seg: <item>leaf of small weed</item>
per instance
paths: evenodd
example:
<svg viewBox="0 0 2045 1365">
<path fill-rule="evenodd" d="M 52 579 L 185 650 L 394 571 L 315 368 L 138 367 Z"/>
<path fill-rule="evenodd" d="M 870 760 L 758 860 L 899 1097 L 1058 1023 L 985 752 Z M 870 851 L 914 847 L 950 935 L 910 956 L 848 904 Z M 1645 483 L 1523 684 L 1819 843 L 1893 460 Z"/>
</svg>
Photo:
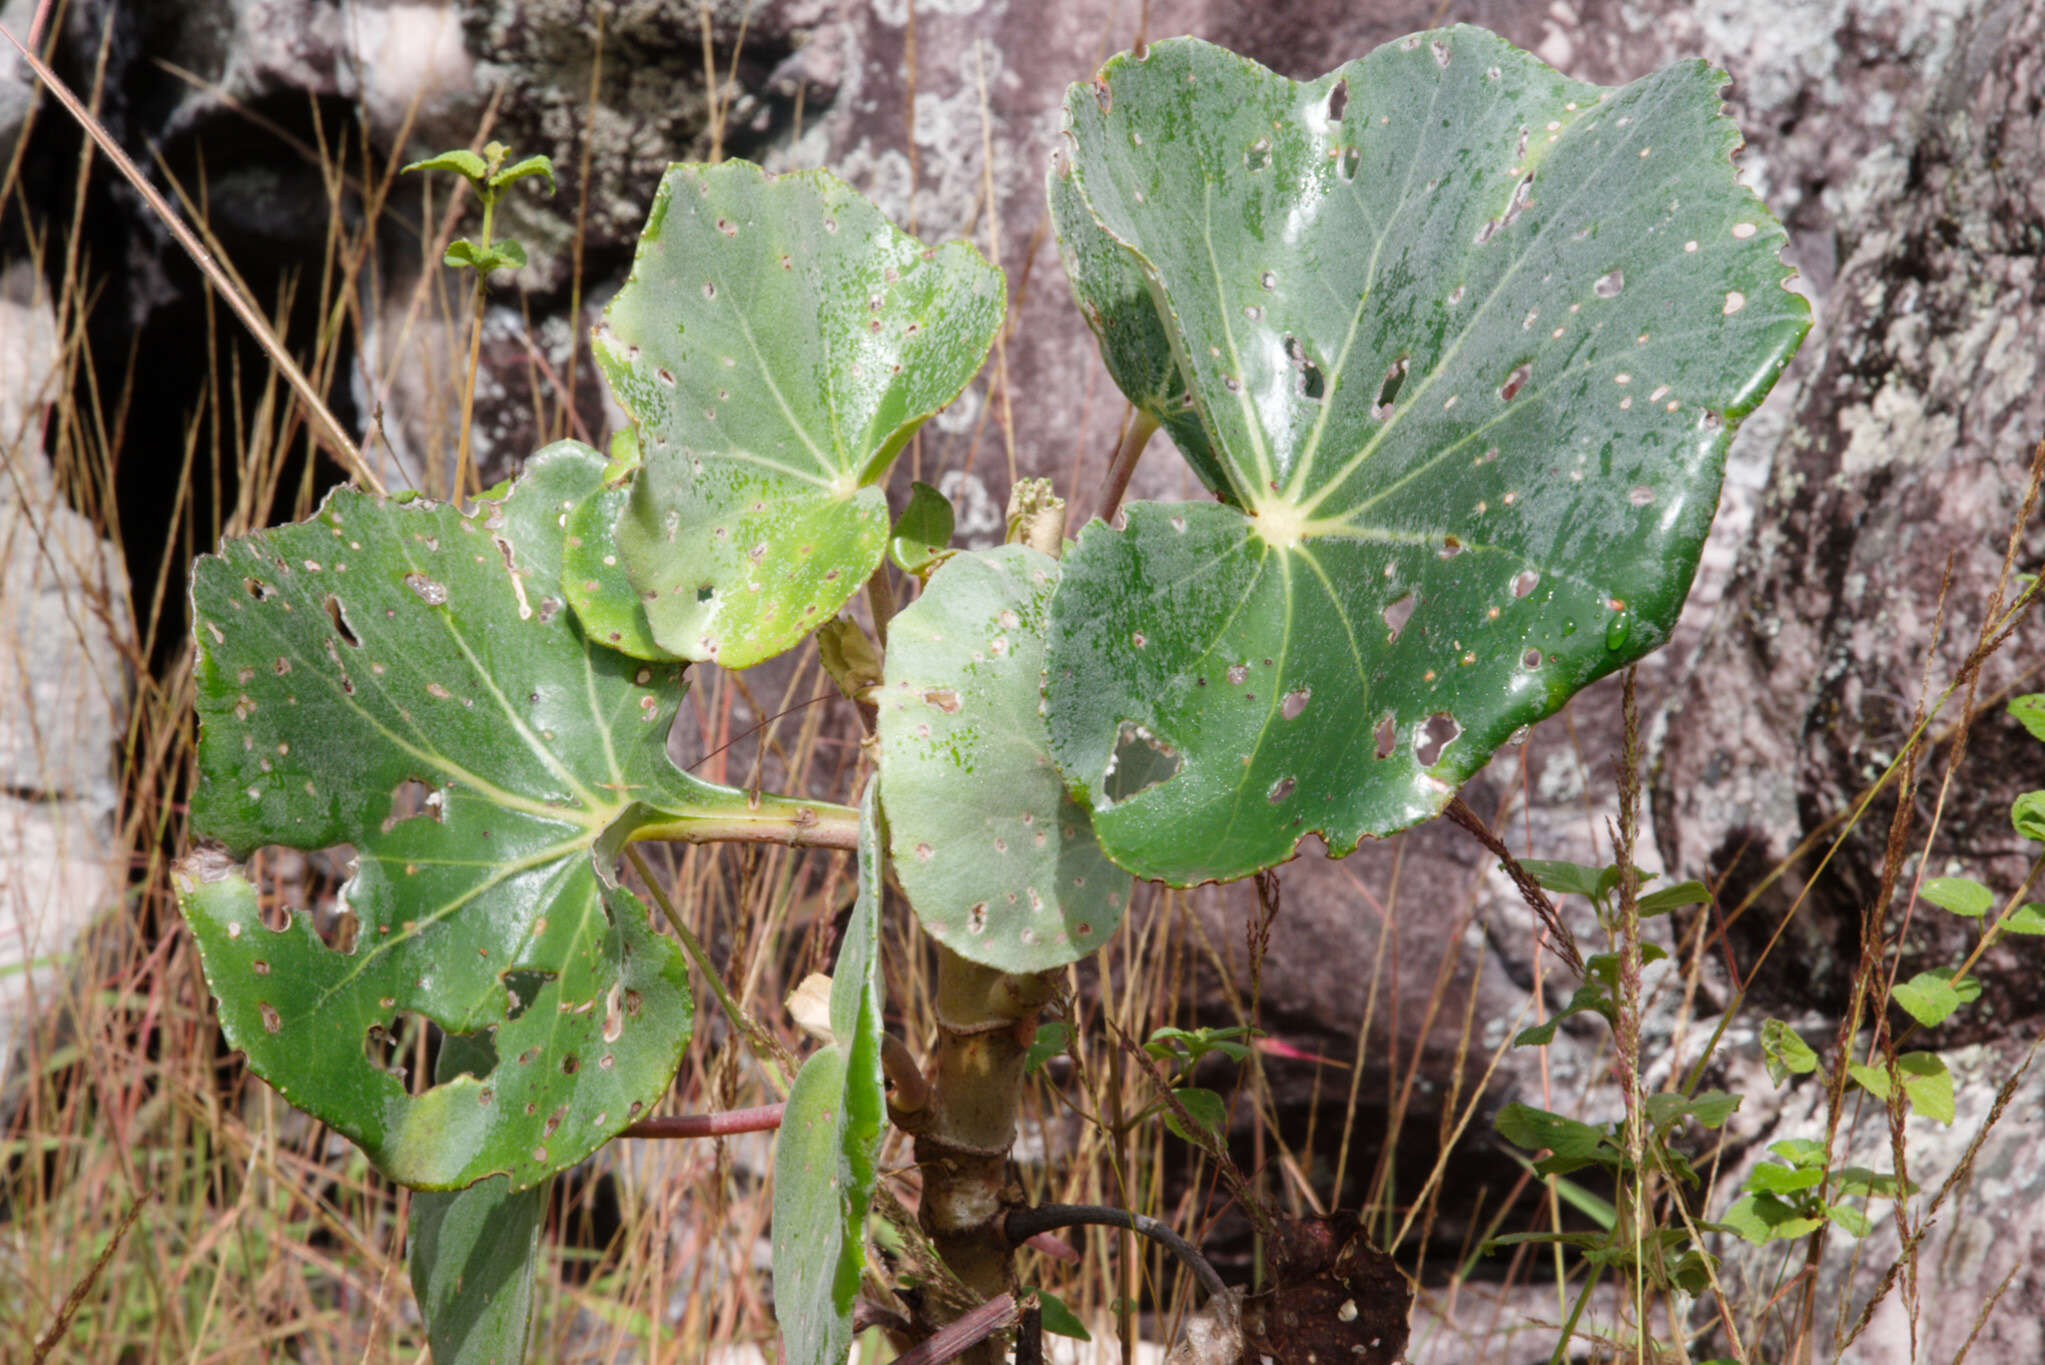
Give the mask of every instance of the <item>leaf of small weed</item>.
<svg viewBox="0 0 2045 1365">
<path fill-rule="evenodd" d="M 1809 1074 L 1817 1069 L 1819 1061 L 1816 1053 L 1784 1021 L 1769 1019 L 1763 1023 L 1760 1034 L 1765 1063 L 1772 1082 L 1779 1088 L 1790 1075 Z"/>
<path fill-rule="evenodd" d="M 1090 1343 L 1092 1339 L 1086 1327 L 1061 1299 L 1042 1289 L 1036 1289 L 1042 1331 Z"/>
<path fill-rule="evenodd" d="M 2012 823 L 2017 832 L 2026 838 L 2045 843 L 2045 789 L 2025 793 L 2017 797 L 2011 808 Z"/>
<path fill-rule="evenodd" d="M 464 149 L 455 149 L 409 164 L 403 168 L 403 173 L 442 170 L 452 171 L 463 176 L 472 182 L 480 184 L 487 176 L 487 167 L 483 158 L 475 152 Z"/>
<path fill-rule="evenodd" d="M 1849 1077 L 1875 1097 L 1886 1102 L 1889 1097 L 1891 1088 L 1889 1075 L 1886 1069 L 1879 1065 L 1855 1063 L 1847 1067 Z"/>
<path fill-rule="evenodd" d="M 536 175 L 544 176 L 547 182 L 547 193 L 550 197 L 557 189 L 552 159 L 544 154 L 536 154 L 524 158 L 510 166 L 502 168 L 489 177 L 489 185 L 494 190 L 500 190 L 516 181 Z"/>
<path fill-rule="evenodd" d="M 1827 1149 L 1821 1141 L 1805 1138 L 1792 1138 L 1776 1141 L 1767 1149 L 1795 1167 L 1822 1167 L 1825 1163 Z"/>
<path fill-rule="evenodd" d="M 2028 730 L 2036 738 L 2045 741 L 2045 693 L 2032 693 L 2012 698 L 2007 704 L 2008 713 Z"/>
<path fill-rule="evenodd" d="M 2032 902 L 2022 905 L 1998 922 L 1995 927 L 1995 932 L 2034 936 L 2045 936 L 2045 903 Z"/>
<path fill-rule="evenodd" d="M 1182 1087 L 1174 1090 L 1173 1094 L 1189 1116 L 1202 1131 L 1201 1137 L 1188 1132 L 1171 1108 L 1163 1109 L 1162 1116 L 1167 1128 L 1182 1139 L 1200 1146 L 1220 1143 L 1225 1132 L 1227 1117 L 1226 1104 L 1220 1095 L 1208 1089 L 1197 1087 Z"/>
<path fill-rule="evenodd" d="M 1896 983 L 1891 992 L 1891 1001 L 1919 1023 L 1933 1028 L 1948 1019 L 1960 1006 L 1961 1000 L 1957 991 L 1936 973 L 1927 971 L 1920 973 L 1907 982 Z"/>
<path fill-rule="evenodd" d="M 483 269 L 488 254 L 468 239 L 460 238 L 450 242 L 444 253 L 443 260 L 445 265 L 456 268 Z"/>
<path fill-rule="evenodd" d="M 1578 894 L 1592 899 L 1600 894 L 1600 880 L 1604 869 L 1566 861 L 1522 860 L 1521 865 L 1545 890 L 1565 894 Z"/>
<path fill-rule="evenodd" d="M 1943 877 L 1926 880 L 1920 890 L 1921 898 L 1943 909 L 1966 918 L 1980 918 L 1992 905 L 1993 897 L 1990 891 L 1980 883 L 1968 878 Z"/>
<path fill-rule="evenodd" d="M 1896 1068 L 1906 1095 L 1917 1112 L 1949 1126 L 1956 1118 L 1954 1080 L 1944 1061 L 1935 1054 L 1927 1052 L 1913 1052 L 1897 1057 Z"/>
<path fill-rule="evenodd" d="M 1506 1105 L 1493 1122 L 1495 1129 L 1513 1145 L 1529 1151 L 1548 1148 L 1558 1156 L 1574 1158 L 1590 1158 L 1602 1148 L 1605 1135 L 1602 1129 L 1565 1116 L 1518 1103 Z"/>
<path fill-rule="evenodd" d="M 1790 1240 L 1806 1236 L 1823 1225 L 1824 1219 L 1800 1214 L 1794 1207 L 1770 1194 L 1749 1194 L 1737 1201 L 1722 1218 L 1722 1224 L 1744 1239 L 1757 1245 L 1776 1240 Z"/>
<path fill-rule="evenodd" d="M 1825 1207 L 1830 1220 L 1856 1238 L 1865 1237 L 1872 1227 L 1871 1222 L 1863 1212 L 1848 1205 L 1840 1204 L 1830 1204 Z"/>
<path fill-rule="evenodd" d="M 1678 908 L 1710 903 L 1710 891 L 1703 883 L 1691 879 L 1640 897 L 1637 902 L 1638 913 L 1644 917 L 1658 916 Z"/>
<path fill-rule="evenodd" d="M 1070 1027 L 1066 1022 L 1053 1020 L 1040 1025 L 1026 1052 L 1024 1066 L 1025 1074 L 1035 1074 L 1053 1057 L 1062 1054 L 1070 1040 Z"/>
<path fill-rule="evenodd" d="M 1750 1191 L 1775 1194 L 1790 1194 L 1816 1187 L 1824 1180 L 1824 1170 L 1814 1167 L 1796 1169 L 1773 1162 L 1764 1162 L 1757 1165 L 1747 1178 L 1746 1187 Z"/>
</svg>

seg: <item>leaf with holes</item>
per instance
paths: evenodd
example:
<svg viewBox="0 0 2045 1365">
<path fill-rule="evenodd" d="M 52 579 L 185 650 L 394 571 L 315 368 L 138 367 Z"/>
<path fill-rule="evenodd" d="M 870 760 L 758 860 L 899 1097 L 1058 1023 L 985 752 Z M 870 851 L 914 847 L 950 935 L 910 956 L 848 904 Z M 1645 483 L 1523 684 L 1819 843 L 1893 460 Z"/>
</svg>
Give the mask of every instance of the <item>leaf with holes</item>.
<svg viewBox="0 0 2045 1365">
<path fill-rule="evenodd" d="M 858 893 L 830 983 L 831 1042 L 806 1059 L 788 1096 L 775 1147 L 772 1227 L 775 1304 L 787 1360 L 793 1365 L 843 1365 L 852 1339 L 852 1312 L 865 1262 L 864 1226 L 877 1174 L 877 1159 L 886 1116 L 881 1061 L 881 989 L 878 965 L 884 840 L 874 785 L 870 783 L 860 813 Z"/>
<path fill-rule="evenodd" d="M 1417 33 L 1305 85 L 1193 39 L 1118 58 L 1068 96 L 1067 164 L 1052 197 L 1070 223 L 1073 199 L 1123 254 L 1118 272 L 1079 249 L 1072 275 L 1094 315 L 1137 318 L 1126 334 L 1151 337 L 1147 374 L 1178 366 L 1202 426 L 1191 459 L 1223 504 L 1130 506 L 1124 531 L 1090 524 L 1069 556 L 1051 614 L 1048 683 L 1053 754 L 1093 808 L 1101 843 L 1123 867 L 1178 884 L 1238 877 L 1288 858 L 1305 834 L 1322 832 L 1334 853 L 1432 816 L 1510 734 L 1665 640 L 1683 603 L 1713 511 L 1732 428 L 1764 396 L 1808 326 L 1808 306 L 1784 288 L 1783 231 L 1731 166 L 1738 130 L 1717 111 L 1724 74 L 1690 61 L 1613 90 L 1572 81 L 1481 29 Z M 1109 783 L 1133 734 L 1178 755 L 1173 775 L 1119 795 Z"/>
<path fill-rule="evenodd" d="M 1022 545 L 1007 545 L 985 552 L 956 555 L 934 573 L 925 592 L 891 623 L 878 722 L 893 862 L 902 887 L 924 928 L 955 953 L 1006 972 L 1035 972 L 1065 965 L 1098 948 L 1120 922 L 1132 891 L 1131 879 L 1101 855 L 1087 810 L 1072 800 L 1052 762 L 1040 698 L 1044 621 L 1059 575 L 1059 562 Z"/>
<path fill-rule="evenodd" d="M 710 820 L 736 825 L 806 809 L 700 783 L 672 766 L 664 744 L 682 693 L 674 672 L 591 646 L 559 599 L 563 510 L 598 485 L 603 461 L 589 450 L 559 449 L 532 462 L 508 495 L 467 515 L 450 506 L 335 491 L 312 519 L 228 542 L 193 573 L 200 781 L 191 810 L 195 831 L 241 859 L 265 844 L 313 850 L 351 844 L 359 865 L 342 893 L 353 931 L 330 945 L 301 913 L 279 932 L 264 927 L 254 886 L 220 853 L 201 851 L 184 864 L 179 888 L 229 1040 L 289 1099 L 351 1138 L 393 1179 L 422 1188 L 455 1188 L 501 1172 L 520 1190 L 578 1162 L 663 1094 L 690 1032 L 691 1008 L 680 954 L 650 927 L 644 906 L 608 874 L 617 845 L 637 830 Z M 381 1040 L 404 1012 L 491 1047 L 495 1063 L 417 1094 L 383 1065 Z"/>
<path fill-rule="evenodd" d="M 615 526 L 619 556 L 662 651 L 742 668 L 785 650 L 831 616 L 878 566 L 889 539 L 889 513 L 879 482 L 916 427 L 959 393 L 981 365 L 1006 310 L 1002 273 L 963 242 L 932 249 L 892 227 L 874 206 L 829 174 L 805 171 L 771 179 L 749 162 L 675 166 L 663 180 L 644 230 L 631 277 L 607 309 L 594 346 L 612 391 L 637 424 L 644 463 Z"/>
</svg>

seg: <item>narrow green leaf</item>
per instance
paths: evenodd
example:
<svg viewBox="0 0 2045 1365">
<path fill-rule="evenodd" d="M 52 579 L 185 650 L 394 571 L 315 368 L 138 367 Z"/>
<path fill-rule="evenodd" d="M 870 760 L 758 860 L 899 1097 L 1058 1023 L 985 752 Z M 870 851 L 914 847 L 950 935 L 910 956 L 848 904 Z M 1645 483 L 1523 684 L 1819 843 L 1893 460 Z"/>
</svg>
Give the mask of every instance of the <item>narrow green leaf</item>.
<svg viewBox="0 0 2045 1365">
<path fill-rule="evenodd" d="M 775 1146 L 772 1231 L 775 1306 L 786 1358 L 792 1365 L 843 1365 L 852 1342 L 852 1313 L 866 1259 L 864 1226 L 877 1174 L 877 1158 L 886 1118 L 881 1063 L 881 1005 L 878 960 L 884 836 L 875 786 L 870 783 L 860 810 L 859 891 L 832 976 L 830 1011 L 834 1041 L 806 1059 L 788 1096 Z"/>
<path fill-rule="evenodd" d="M 2034 693 L 2014 697 L 2007 704 L 2008 713 L 2036 738 L 2045 741 L 2045 693 Z"/>
<path fill-rule="evenodd" d="M 1188 1131 L 1174 1111 L 1168 1106 L 1160 1110 L 1167 1129 L 1184 1140 L 1202 1146 L 1220 1145 L 1224 1140 L 1227 1122 L 1227 1107 L 1223 1097 L 1211 1090 L 1199 1087 L 1179 1087 L 1172 1092 L 1199 1130 L 1198 1134 Z"/>
<path fill-rule="evenodd" d="M 1048 757 L 1049 743 L 1040 706 L 1045 610 L 1058 581 L 1059 562 L 1019 544 L 952 556 L 932 577 L 924 593 L 891 624 L 878 724 L 894 868 L 918 919 L 935 938 L 964 957 L 1009 972 L 1041 971 L 1065 965 L 1100 947 L 1120 922 L 1132 893 L 1131 878 L 1101 855 L 1086 808 L 1073 801 Z"/>
<path fill-rule="evenodd" d="M 1039 1302 L 1041 1328 L 1045 1332 L 1089 1343 L 1092 1339 L 1086 1327 L 1061 1299 L 1042 1289 L 1035 1289 L 1035 1293 Z"/>
<path fill-rule="evenodd" d="M 411 1204 L 408 1250 L 409 1272 L 436 1365 L 514 1365 L 524 1359 L 530 1327 L 535 1261 L 551 1181 L 512 1193 L 508 1177 L 496 1176 L 455 1192 L 420 1191 Z M 436 1066 L 436 1079 L 443 1082 L 463 1074 L 486 1072 L 494 1056 L 489 1049 L 461 1036 L 445 1037 Z"/>
<path fill-rule="evenodd" d="M 479 185 L 486 179 L 487 169 L 484 159 L 476 153 L 465 149 L 454 149 L 411 163 L 402 168 L 402 173 L 444 170 L 454 172 Z"/>
<path fill-rule="evenodd" d="M 1760 1035 L 1765 1064 L 1772 1082 L 1779 1088 L 1791 1074 L 1809 1074 L 1817 1069 L 1819 1062 L 1817 1055 L 1789 1025 L 1780 1020 L 1770 1019 L 1763 1022 Z"/>
<path fill-rule="evenodd" d="M 889 552 L 897 566 L 909 573 L 920 573 L 929 567 L 931 560 L 948 545 L 954 532 L 955 518 L 951 503 L 932 485 L 917 480 L 913 484 L 910 501 L 895 526 Z"/>
<path fill-rule="evenodd" d="M 827 173 L 806 171 L 773 178 L 747 162 L 676 166 L 664 177 L 640 242 L 631 279 L 606 310 L 594 349 L 613 392 L 639 428 L 644 461 L 617 529 L 619 553 L 663 649 L 739 669 L 781 652 L 835 613 L 879 565 L 889 537 L 887 500 L 876 485 L 917 426 L 959 393 L 979 368 L 1005 311 L 1003 276 L 963 242 L 930 249 L 891 226 L 874 206 Z"/>
<path fill-rule="evenodd" d="M 1994 902 L 1991 892 L 1980 883 L 1971 879 L 1958 877 L 1929 878 L 1920 887 L 1920 897 L 1938 907 L 1967 918 L 1980 919 Z"/>
<path fill-rule="evenodd" d="M 1679 908 L 1710 903 L 1711 897 L 1709 890 L 1703 883 L 1693 880 L 1680 883 L 1639 897 L 1637 903 L 1638 913 L 1644 917 L 1658 916 Z"/>
<path fill-rule="evenodd" d="M 228 542 L 194 568 L 197 708 L 201 726 L 194 829 L 240 858 L 269 843 L 311 850 L 352 845 L 360 866 L 341 894 L 357 925 L 352 943 L 323 943 L 304 914 L 281 932 L 264 928 L 253 886 L 218 853 L 196 853 L 179 871 L 180 892 L 229 1041 L 286 1097 L 357 1142 L 388 1176 L 420 1188 L 454 1188 L 503 1172 L 522 1190 L 579 1161 L 664 1095 L 689 1034 L 691 1010 L 680 952 L 650 926 L 645 906 L 611 876 L 617 845 L 639 827 L 666 820 L 792 818 L 811 805 L 713 787 L 676 769 L 664 745 L 684 689 L 672 671 L 591 647 L 557 595 L 562 561 L 561 509 L 597 486 L 603 461 L 587 450 L 558 449 L 532 461 L 506 498 L 464 514 L 444 504 L 335 491 L 312 519 Z M 490 1039 L 496 1066 L 412 1095 L 370 1047 L 406 1011 L 451 1032 Z"/>
<path fill-rule="evenodd" d="M 1140 313 L 1139 274 L 1169 352 L 1151 354 L 1133 402 L 1154 409 L 1183 383 L 1212 459 L 1192 458 L 1222 504 L 1131 504 L 1124 531 L 1093 523 L 1080 534 L 1053 605 L 1047 687 L 1054 757 L 1091 806 L 1103 848 L 1125 868 L 1178 885 L 1238 877 L 1287 859 L 1315 831 L 1335 854 L 1433 815 L 1510 734 L 1664 641 L 1681 607 L 1710 521 L 1731 429 L 1761 399 L 1808 326 L 1808 305 L 1783 287 L 1782 230 L 1733 173 L 1738 130 L 1719 113 L 1723 73 L 1691 61 L 1611 91 L 1569 80 L 1489 33 L 1463 27 L 1411 37 L 1303 85 L 1198 40 L 1170 40 L 1113 60 L 1067 98 L 1069 181 L 1099 231 L 1070 273 L 1091 319 Z M 1177 754 L 1173 776 L 1117 795 L 1118 751 L 1134 732 Z M 1100 235 L 1123 249 L 1119 270 L 1093 268 Z"/>
<path fill-rule="evenodd" d="M 1891 1001 L 1923 1026 L 1932 1027 L 1943 1022 L 1958 1010 L 1962 1002 L 1958 993 L 1949 982 L 1934 972 L 1920 972 L 1909 981 L 1896 983 L 1891 992 Z"/>
</svg>

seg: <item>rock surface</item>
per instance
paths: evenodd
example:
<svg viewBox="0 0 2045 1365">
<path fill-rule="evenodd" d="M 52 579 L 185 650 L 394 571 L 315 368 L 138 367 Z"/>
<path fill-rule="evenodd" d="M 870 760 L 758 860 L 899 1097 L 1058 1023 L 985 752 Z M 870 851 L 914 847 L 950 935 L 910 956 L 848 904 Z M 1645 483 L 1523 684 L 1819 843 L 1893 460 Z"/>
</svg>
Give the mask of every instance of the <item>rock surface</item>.
<svg viewBox="0 0 2045 1365">
<path fill-rule="evenodd" d="M 1725 504 L 1678 639 L 1638 671 L 1654 779 L 1642 860 L 1675 876 L 1721 880 L 1728 910 L 1896 756 L 1925 677 L 1942 686 L 1976 638 L 2045 411 L 2037 370 L 2045 320 L 2045 139 L 2035 95 L 2045 84 L 2041 0 L 1769 0 L 1311 3 L 940 0 L 904 0 L 724 0 L 703 10 L 726 104 L 703 81 L 705 29 L 695 7 L 508 0 L 112 4 L 74 0 L 66 46 L 77 72 L 109 18 L 117 28 L 110 109 L 123 138 L 205 148 L 215 190 L 208 209 L 285 253 L 327 214 L 325 194 L 275 142 L 248 135 L 240 107 L 301 121 L 308 94 L 360 115 L 374 150 L 401 159 L 488 134 L 556 157 L 561 194 L 517 197 L 505 228 L 532 250 L 515 292 L 499 291 L 485 332 L 477 443 L 492 478 L 548 437 L 578 429 L 596 444 L 614 422 L 578 340 L 624 275 L 642 210 L 665 160 L 723 150 L 782 168 L 828 165 L 928 238 L 969 235 L 1008 270 L 1014 322 L 992 366 L 903 459 L 959 502 L 963 538 L 990 544 L 1013 476 L 1050 475 L 1090 508 L 1124 408 L 1068 299 L 1040 189 L 1064 87 L 1139 38 L 1193 31 L 1302 78 L 1432 21 L 1483 23 L 1579 77 L 1614 84 L 1691 54 L 1731 70 L 1728 109 L 1748 134 L 1743 172 L 1792 230 L 1791 257 L 1820 320 L 1800 359 L 1735 445 Z M 1452 1258 L 1518 1176 L 1487 1122 L 1511 1098 L 1606 1118 L 1617 1112 L 1601 1027 L 1567 1027 L 1546 1052 L 1503 1049 L 1513 1030 L 1568 994 L 1554 959 L 1536 957 L 1529 913 L 1474 843 L 1453 828 L 1426 828 L 1332 863 L 1310 856 L 1290 865 L 1265 967 L 1265 1024 L 1291 1048 L 1363 1067 L 1343 1202 L 1361 1198 L 1398 1113 L 1395 1190 L 1409 1195 L 1442 1163 L 1444 1191 L 1428 1244 Z M 1679 1042 L 1694 1052 L 1742 978 L 1750 1020 L 1774 1012 L 1824 1040 L 1859 951 L 1890 814 L 1878 804 L 1842 847 L 1765 963 L 1759 952 L 1810 869 L 1777 880 L 1711 952 L 1694 995 L 1664 972 L 1646 1027 L 1659 1083 Z M 402 477 L 432 483 L 451 467 L 467 315 L 413 243 L 388 234 L 361 292 L 360 360 L 350 380 L 356 424 Z M 1530 857 L 1606 860 L 1620 731 L 1615 679 L 1499 757 L 1464 795 Z M 2045 784 L 2038 747 L 1992 710 L 1975 726 L 1932 847 L 1932 872 L 1967 872 L 2007 891 L 2025 874 L 2005 813 L 2015 791 Z M 2014 1253 L 2039 1238 L 2014 1109 L 1975 1161 L 2013 1202 L 1979 1198 L 1942 1224 L 1980 1252 L 1929 1254 L 1921 1302 L 1984 1300 Z M 1336 1162 L 1350 1075 L 1309 1060 L 1265 1059 L 1277 1111 L 1324 1189 Z M 1939 1032 L 1936 1046 L 2003 1048 L 2038 1034 L 2045 997 L 2033 960 L 2001 948 L 1984 961 L 1990 998 Z M 1778 1093 L 1759 1075 L 1752 1027 L 1728 1032 L 1722 1083 L 1744 1080 L 1738 1144 L 1769 1141 L 1808 1121 L 1803 1089 Z M 1242 888 L 1194 896 L 1199 923 L 1241 989 L 1252 897 Z M 1983 671 L 1978 698 L 2036 681 L 2045 643 L 2033 622 Z M 1967 933 L 1924 909 L 1911 919 L 1903 970 L 1954 960 Z M 2045 1315 L 2045 1285 L 2025 1271 L 1997 1309 L 2012 1359 L 2027 1358 L 2020 1327 Z M 1195 496 L 1194 480 L 1160 443 L 1140 469 L 1132 496 Z M 1489 1302 L 1454 1326 L 1415 1330 L 1414 1360 L 1467 1359 L 1467 1324 L 1491 1321 Z M 395 203 L 438 229 L 446 197 L 404 180 Z M 1499 1298 L 1499 1331 L 1553 1313 L 1553 1297 Z M 173 285 L 138 270 L 123 305 L 145 316 Z M 2034 521 L 2019 560 L 2045 558 L 2045 531 Z M 1941 631 L 1933 630 L 1948 553 L 1954 556 Z M 1866 1342 L 1908 1339 L 1884 1316 Z M 1211 977 L 1208 1017 L 1232 1023 Z M 0 69 L 0 149 L 6 146 L 7 77 Z M 1924 1321 L 1924 1341 L 1965 1324 Z"/>
</svg>

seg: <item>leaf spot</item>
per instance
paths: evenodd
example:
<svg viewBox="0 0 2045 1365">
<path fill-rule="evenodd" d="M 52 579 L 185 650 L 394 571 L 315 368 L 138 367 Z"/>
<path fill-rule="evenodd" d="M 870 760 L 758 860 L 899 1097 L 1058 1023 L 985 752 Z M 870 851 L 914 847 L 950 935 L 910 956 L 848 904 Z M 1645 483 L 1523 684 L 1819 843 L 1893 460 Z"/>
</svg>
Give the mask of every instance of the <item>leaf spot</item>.
<svg viewBox="0 0 2045 1365">
<path fill-rule="evenodd" d="M 266 1031 L 272 1034 L 279 1033 L 281 1026 L 281 1021 L 277 1010 L 268 1002 L 259 1002 L 258 1007 L 262 1024 Z"/>
<path fill-rule="evenodd" d="M 1617 296 L 1623 289 L 1624 283 L 1623 272 L 1617 268 L 1596 279 L 1593 285 L 1593 294 L 1602 299 L 1609 299 Z"/>
<path fill-rule="evenodd" d="M 1638 485 L 1631 489 L 1628 496 L 1630 504 L 1636 507 L 1644 507 L 1650 505 L 1654 500 L 1654 492 L 1651 487 L 1644 485 Z"/>
<path fill-rule="evenodd" d="M 431 606 L 444 605 L 448 599 L 448 592 L 445 586 L 421 573 L 416 571 L 406 574 L 403 581 L 422 601 Z"/>
<path fill-rule="evenodd" d="M 1311 693 L 1311 688 L 1298 688 L 1287 693 L 1281 704 L 1281 715 L 1288 720 L 1296 719 L 1306 709 Z"/>
<path fill-rule="evenodd" d="M 934 706 L 946 714 L 957 714 L 961 708 L 959 693 L 951 689 L 932 689 L 924 692 L 923 697 L 925 702 Z"/>
<path fill-rule="evenodd" d="M 1275 782 L 1268 792 L 1267 799 L 1269 803 L 1275 805 L 1281 803 L 1292 794 L 1296 786 L 1296 780 L 1290 776 L 1286 776 Z"/>
<path fill-rule="evenodd" d="M 1388 758 L 1394 750 L 1396 743 L 1396 721 L 1394 715 L 1388 711 L 1381 718 L 1374 729 L 1375 757 L 1380 760 Z"/>
<path fill-rule="evenodd" d="M 1263 170 L 1271 163 L 1271 145 L 1268 138 L 1260 137 L 1248 147 L 1244 155 L 1244 164 L 1252 172 Z"/>
<path fill-rule="evenodd" d="M 1389 632 L 1387 643 L 1395 642 L 1398 636 L 1411 616 L 1417 604 L 1416 593 L 1408 592 L 1385 607 L 1381 613 Z"/>
<path fill-rule="evenodd" d="M 1521 391 L 1530 376 L 1531 368 L 1530 363 L 1522 363 L 1511 372 L 1499 389 L 1499 395 L 1502 401 L 1510 401 Z"/>
<path fill-rule="evenodd" d="M 1542 660 L 1541 652 L 1536 648 L 1529 648 L 1523 653 L 1522 662 L 1523 667 L 1529 670 L 1534 670 L 1540 667 Z"/>
<path fill-rule="evenodd" d="M 1524 598 L 1531 593 L 1541 580 L 1539 574 L 1531 569 L 1522 569 L 1511 581 L 1511 589 L 1515 598 Z"/>
<path fill-rule="evenodd" d="M 1745 304 L 1746 300 L 1744 294 L 1739 291 L 1728 291 L 1723 307 L 1723 314 L 1729 316 L 1739 311 Z"/>
<path fill-rule="evenodd" d="M 987 920 L 987 904 L 983 901 L 974 904 L 968 911 L 967 924 L 968 931 L 973 934 L 978 935 L 985 932 Z"/>
</svg>

